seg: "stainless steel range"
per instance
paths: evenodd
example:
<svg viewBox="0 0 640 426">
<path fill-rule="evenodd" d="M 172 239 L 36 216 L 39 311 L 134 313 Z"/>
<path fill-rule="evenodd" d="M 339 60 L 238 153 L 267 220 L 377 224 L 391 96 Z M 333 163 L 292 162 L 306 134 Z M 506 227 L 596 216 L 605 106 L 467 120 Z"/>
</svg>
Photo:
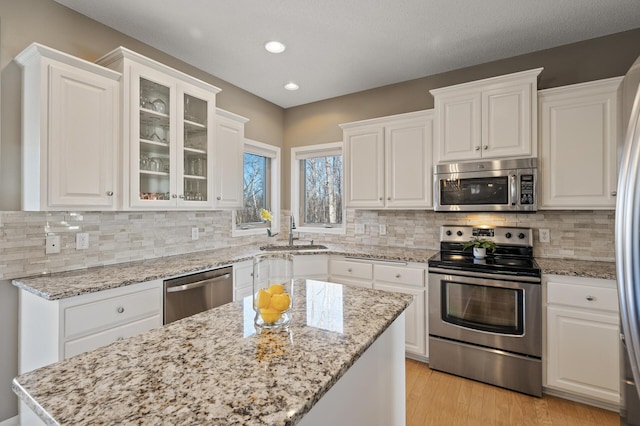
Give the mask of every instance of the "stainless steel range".
<svg viewBox="0 0 640 426">
<path fill-rule="evenodd" d="M 429 260 L 429 363 L 431 368 L 540 397 L 542 390 L 542 327 L 541 272 L 533 257 L 532 232 L 529 228 L 442 226 L 440 252 Z M 461 245 L 475 236 L 495 242 L 498 246 L 494 254 L 487 250 L 487 257 L 482 260 L 474 259 L 471 248 L 464 250 Z"/>
</svg>

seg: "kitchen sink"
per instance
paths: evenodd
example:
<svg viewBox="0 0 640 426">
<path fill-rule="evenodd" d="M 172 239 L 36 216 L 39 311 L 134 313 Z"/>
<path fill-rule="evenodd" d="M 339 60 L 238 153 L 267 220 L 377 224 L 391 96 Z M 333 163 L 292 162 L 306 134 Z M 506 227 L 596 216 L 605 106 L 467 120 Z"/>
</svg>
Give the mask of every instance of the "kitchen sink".
<svg viewBox="0 0 640 426">
<path fill-rule="evenodd" d="M 273 245 L 261 246 L 259 250 L 268 251 L 292 251 L 292 250 L 296 251 L 309 250 L 327 250 L 328 248 L 323 245 L 318 245 L 310 244 L 304 245 L 300 244 L 298 245 Z"/>
</svg>

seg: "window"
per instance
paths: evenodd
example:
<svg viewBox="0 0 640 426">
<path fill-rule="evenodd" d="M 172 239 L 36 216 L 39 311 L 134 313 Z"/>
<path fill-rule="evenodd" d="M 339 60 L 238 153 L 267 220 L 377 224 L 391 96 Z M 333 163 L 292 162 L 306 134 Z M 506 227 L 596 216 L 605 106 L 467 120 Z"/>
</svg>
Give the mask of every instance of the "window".
<svg viewBox="0 0 640 426">
<path fill-rule="evenodd" d="M 245 138 L 243 200 L 243 209 L 234 211 L 234 219 L 232 223 L 232 235 L 234 236 L 266 233 L 266 228 L 270 228 L 271 232 L 278 232 L 279 224 L 279 211 L 280 201 L 279 192 L 280 156 L 280 148 L 278 147 L 247 139 Z M 262 208 L 272 212 L 274 219 L 271 223 L 263 221 L 261 215 Z"/>
<path fill-rule="evenodd" d="M 297 224 L 297 231 L 306 232 L 344 233 L 343 182 L 342 142 L 296 148 L 292 148 L 292 212 Z"/>
</svg>

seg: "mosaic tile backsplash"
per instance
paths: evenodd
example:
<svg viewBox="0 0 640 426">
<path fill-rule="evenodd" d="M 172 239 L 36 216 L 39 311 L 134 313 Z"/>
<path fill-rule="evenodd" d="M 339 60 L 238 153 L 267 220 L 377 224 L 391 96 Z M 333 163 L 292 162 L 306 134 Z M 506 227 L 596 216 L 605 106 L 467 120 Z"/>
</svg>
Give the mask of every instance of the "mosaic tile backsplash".
<svg viewBox="0 0 640 426">
<path fill-rule="evenodd" d="M 126 262 L 252 243 L 273 243 L 266 235 L 231 237 L 232 214 L 227 211 L 199 211 L 195 212 L 58 212 L 54 213 L 32 212 L 0 212 L 0 280 L 61 271 Z M 444 224 L 515 226 L 534 228 L 534 252 L 537 257 L 614 261 L 614 211 L 548 211 L 525 214 L 493 214 L 437 213 L 430 211 L 379 211 L 347 210 L 346 235 L 302 234 L 301 241 L 312 239 L 317 242 L 438 249 L 439 227 Z M 45 255 L 45 237 L 49 233 L 61 235 L 61 253 Z M 91 237 L 89 250 L 75 250 L 75 234 L 85 231 Z M 537 229 L 545 228 L 550 230 L 550 243 L 539 243 Z M 365 224 L 365 234 L 355 234 L 355 223 Z M 192 242 L 190 230 L 194 227 L 199 228 L 199 239 Z M 386 236 L 379 235 L 379 224 L 386 225 Z M 287 239 L 286 229 L 277 238 Z M 283 210 L 282 218 L 289 214 Z"/>
</svg>

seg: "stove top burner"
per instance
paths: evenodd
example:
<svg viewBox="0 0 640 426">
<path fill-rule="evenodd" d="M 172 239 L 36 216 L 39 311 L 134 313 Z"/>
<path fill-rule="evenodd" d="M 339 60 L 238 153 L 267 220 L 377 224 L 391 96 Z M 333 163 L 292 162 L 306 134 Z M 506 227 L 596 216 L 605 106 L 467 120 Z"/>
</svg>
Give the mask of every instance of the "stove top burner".
<svg viewBox="0 0 640 426">
<path fill-rule="evenodd" d="M 489 255 L 484 259 L 480 260 L 475 258 L 471 255 L 456 253 L 444 252 L 440 252 L 430 258 L 428 262 L 430 267 L 437 267 L 445 269 L 472 271 L 510 275 L 517 275 L 541 277 L 541 269 L 533 258 L 526 258 L 503 256 L 495 256 Z"/>
</svg>

